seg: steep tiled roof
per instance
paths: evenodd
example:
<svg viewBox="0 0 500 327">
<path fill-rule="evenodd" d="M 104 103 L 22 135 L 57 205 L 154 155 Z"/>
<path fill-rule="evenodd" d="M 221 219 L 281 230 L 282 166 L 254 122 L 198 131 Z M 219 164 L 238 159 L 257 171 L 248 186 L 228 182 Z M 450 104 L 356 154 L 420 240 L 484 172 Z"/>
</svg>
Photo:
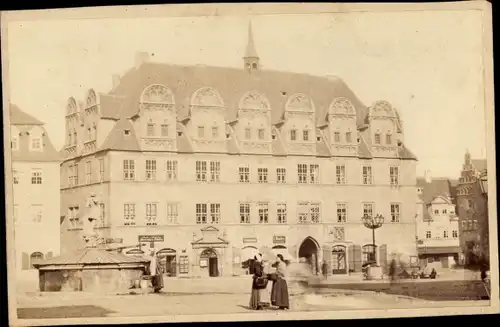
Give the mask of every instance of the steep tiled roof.
<svg viewBox="0 0 500 327">
<path fill-rule="evenodd" d="M 128 119 L 122 118 L 116 124 L 104 142 L 100 149 L 103 150 L 112 150 L 135 151 L 140 151 L 140 146 L 138 142 L 138 139 L 132 124 Z"/>
<path fill-rule="evenodd" d="M 11 125 L 16 127 L 19 132 L 18 137 L 18 149 L 12 149 L 12 161 L 35 162 L 57 162 L 62 160 L 62 157 L 59 152 L 54 147 L 44 127 L 43 128 L 44 123 L 29 115 L 20 110 L 16 105 L 10 105 Z M 38 151 L 30 151 L 30 131 L 34 128 L 38 128 L 42 130 L 42 135 L 41 140 L 42 146 L 42 150 Z"/>
<path fill-rule="evenodd" d="M 422 189 L 421 200 L 422 198 L 424 209 L 424 220 L 430 219 L 430 214 L 428 209 L 428 205 L 436 198 L 441 196 L 446 198 L 450 198 L 455 196 L 456 192 L 455 188 L 453 185 L 452 187 L 453 181 L 445 178 L 433 178 L 429 183 L 423 178 L 417 178 L 417 187 Z"/>
<path fill-rule="evenodd" d="M 149 262 L 149 259 L 128 256 L 118 253 L 114 253 L 101 248 L 85 248 L 68 254 L 44 260 L 34 265 L 37 269 L 38 267 L 51 266 L 78 265 L 115 265 L 124 264 L 145 263 Z"/>
<path fill-rule="evenodd" d="M 44 125 L 44 123 L 32 116 L 28 114 L 21 110 L 18 106 L 14 104 L 10 104 L 10 124 L 13 125 Z"/>
<path fill-rule="evenodd" d="M 417 158 L 409 149 L 404 146 L 404 144 L 400 144 L 402 145 L 398 146 L 398 154 L 400 158 L 405 159 L 412 159 L 416 160 Z"/>
<path fill-rule="evenodd" d="M 360 136 L 360 142 L 358 148 L 358 156 L 361 158 L 368 159 L 372 158 L 371 152 L 370 151 L 366 142 L 362 136 Z"/>
<path fill-rule="evenodd" d="M 243 69 L 205 66 L 200 65 L 192 66 L 184 66 L 149 62 L 142 65 L 137 69 L 131 70 L 122 77 L 118 86 L 110 92 L 114 95 L 128 96 L 136 101 L 130 101 L 123 112 L 130 116 L 137 112 L 140 96 L 145 88 L 152 84 L 162 84 L 171 89 L 174 95 L 179 117 L 188 117 L 191 97 L 194 92 L 203 87 L 212 87 L 220 93 L 226 108 L 226 120 L 231 121 L 235 120 L 240 99 L 250 90 L 255 90 L 265 95 L 271 104 L 273 124 L 279 122 L 282 118 L 286 102 L 290 96 L 300 93 L 308 95 L 312 100 L 316 109 L 316 118 L 318 125 L 325 122 L 328 108 L 334 99 L 340 97 L 348 98 L 356 109 L 358 125 L 362 125 L 367 112 L 366 108 L 356 96 L 341 79 L 315 76 L 304 74 L 267 70 L 263 70 L 250 74 Z"/>
</svg>

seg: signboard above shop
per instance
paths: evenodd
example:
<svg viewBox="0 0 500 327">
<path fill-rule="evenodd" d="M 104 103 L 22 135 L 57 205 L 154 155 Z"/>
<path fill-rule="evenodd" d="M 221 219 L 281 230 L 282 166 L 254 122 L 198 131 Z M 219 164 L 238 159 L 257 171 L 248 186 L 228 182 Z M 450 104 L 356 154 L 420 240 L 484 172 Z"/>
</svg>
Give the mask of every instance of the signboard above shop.
<svg viewBox="0 0 500 327">
<path fill-rule="evenodd" d="M 284 236 L 275 236 L 277 235 L 273 236 L 273 244 L 286 244 L 286 237 Z"/>
<path fill-rule="evenodd" d="M 138 241 L 141 242 L 164 242 L 164 235 L 139 235 L 138 237 Z"/>
<path fill-rule="evenodd" d="M 250 237 L 246 238 L 243 238 L 243 243 L 257 243 L 257 238 L 255 237 Z"/>
</svg>

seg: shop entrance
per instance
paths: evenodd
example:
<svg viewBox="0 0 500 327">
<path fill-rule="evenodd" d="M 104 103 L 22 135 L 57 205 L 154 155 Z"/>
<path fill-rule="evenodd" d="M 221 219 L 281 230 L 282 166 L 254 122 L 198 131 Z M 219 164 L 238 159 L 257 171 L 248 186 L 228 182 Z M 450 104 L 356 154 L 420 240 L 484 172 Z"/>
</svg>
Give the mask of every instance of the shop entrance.
<svg viewBox="0 0 500 327">
<path fill-rule="evenodd" d="M 200 268 L 207 271 L 209 277 L 219 277 L 218 258 L 217 254 L 214 249 L 208 248 L 210 249 L 206 249 L 201 253 L 200 258 Z"/>
<path fill-rule="evenodd" d="M 347 272 L 346 251 L 346 247 L 344 246 L 334 246 L 332 249 L 332 274 L 346 274 Z"/>
<path fill-rule="evenodd" d="M 177 256 L 176 251 L 172 249 L 162 249 L 157 252 L 158 263 L 161 269 L 162 273 L 166 275 L 168 277 L 175 277 L 177 274 L 177 264 L 176 266 Z"/>
<path fill-rule="evenodd" d="M 318 254 L 319 250 L 319 246 L 317 242 L 312 237 L 307 237 L 302 243 L 299 249 L 299 258 L 305 258 L 310 268 L 313 275 L 317 275 L 319 271 Z"/>
</svg>

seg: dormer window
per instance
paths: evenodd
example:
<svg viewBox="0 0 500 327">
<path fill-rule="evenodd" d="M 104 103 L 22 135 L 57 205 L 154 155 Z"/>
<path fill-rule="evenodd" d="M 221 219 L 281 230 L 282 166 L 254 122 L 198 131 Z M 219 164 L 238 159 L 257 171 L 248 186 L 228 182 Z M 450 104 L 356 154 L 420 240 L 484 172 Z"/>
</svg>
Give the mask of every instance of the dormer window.
<svg viewBox="0 0 500 327">
<path fill-rule="evenodd" d="M 309 141 L 309 132 L 308 130 L 304 130 L 303 133 L 303 141 Z"/>
<path fill-rule="evenodd" d="M 297 138 L 297 130 L 293 129 L 291 130 L 290 131 L 290 139 L 291 141 L 295 141 Z"/>
<path fill-rule="evenodd" d="M 204 126 L 198 126 L 197 130 L 198 134 L 198 138 L 204 138 Z"/>
<path fill-rule="evenodd" d="M 340 132 L 335 132 L 334 135 L 334 142 L 336 143 L 340 143 Z"/>
<path fill-rule="evenodd" d="M 32 150 L 41 150 L 41 139 L 39 138 L 32 138 L 31 142 L 31 146 Z"/>
<path fill-rule="evenodd" d="M 276 140 L 276 135 L 272 135 L 272 139 L 275 140 Z"/>
<path fill-rule="evenodd" d="M 318 142 L 321 141 L 321 137 L 320 136 L 316 136 L 318 137 L 316 138 Z"/>
<path fill-rule="evenodd" d="M 439 210 L 435 209 L 437 210 L 434 210 L 434 214 L 439 215 Z"/>
<path fill-rule="evenodd" d="M 155 127 L 154 123 L 150 122 L 147 125 L 147 136 L 150 137 L 154 136 L 155 134 Z"/>
<path fill-rule="evenodd" d="M 352 143 L 352 132 L 348 131 L 350 132 L 346 132 L 346 143 Z"/>
<path fill-rule="evenodd" d="M 376 133 L 375 134 L 374 138 L 374 142 L 376 145 L 380 145 L 381 143 L 381 136 L 379 132 L 378 132 Z"/>
<path fill-rule="evenodd" d="M 247 140 L 251 139 L 251 129 L 249 128 L 245 128 L 245 132 L 244 130 L 245 135 L 245 139 Z"/>
<path fill-rule="evenodd" d="M 259 140 L 264 140 L 265 138 L 265 130 L 263 129 L 258 129 L 258 136 Z"/>
<path fill-rule="evenodd" d="M 130 130 L 126 129 L 124 131 L 124 135 L 126 136 L 130 135 Z"/>
<path fill-rule="evenodd" d="M 161 136 L 164 137 L 168 137 L 169 134 L 168 129 L 169 126 L 166 124 L 162 124 L 161 127 Z"/>
<path fill-rule="evenodd" d="M 386 143 L 387 145 L 391 145 L 392 143 L 392 136 L 389 132 L 387 135 L 386 133 Z"/>
<path fill-rule="evenodd" d="M 213 126 L 212 129 L 212 138 L 218 138 L 219 132 L 218 126 Z"/>
</svg>

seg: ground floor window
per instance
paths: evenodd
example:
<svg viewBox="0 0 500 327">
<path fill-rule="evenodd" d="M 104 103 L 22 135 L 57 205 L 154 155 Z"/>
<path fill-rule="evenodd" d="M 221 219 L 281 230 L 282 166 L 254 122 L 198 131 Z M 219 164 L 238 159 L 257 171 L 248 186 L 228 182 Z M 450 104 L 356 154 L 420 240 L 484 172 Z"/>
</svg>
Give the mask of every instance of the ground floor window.
<svg viewBox="0 0 500 327">
<path fill-rule="evenodd" d="M 180 256 L 179 259 L 179 273 L 182 274 L 188 274 L 189 270 L 189 263 L 188 256 Z"/>
<path fill-rule="evenodd" d="M 367 263 L 371 263 L 376 262 L 376 246 L 372 244 L 370 244 L 362 247 L 363 259 L 363 264 Z"/>
<path fill-rule="evenodd" d="M 43 260 L 44 259 L 44 255 L 40 252 L 35 252 L 30 255 L 30 269 L 34 269 L 35 268 L 34 265 L 35 264 Z"/>
</svg>

